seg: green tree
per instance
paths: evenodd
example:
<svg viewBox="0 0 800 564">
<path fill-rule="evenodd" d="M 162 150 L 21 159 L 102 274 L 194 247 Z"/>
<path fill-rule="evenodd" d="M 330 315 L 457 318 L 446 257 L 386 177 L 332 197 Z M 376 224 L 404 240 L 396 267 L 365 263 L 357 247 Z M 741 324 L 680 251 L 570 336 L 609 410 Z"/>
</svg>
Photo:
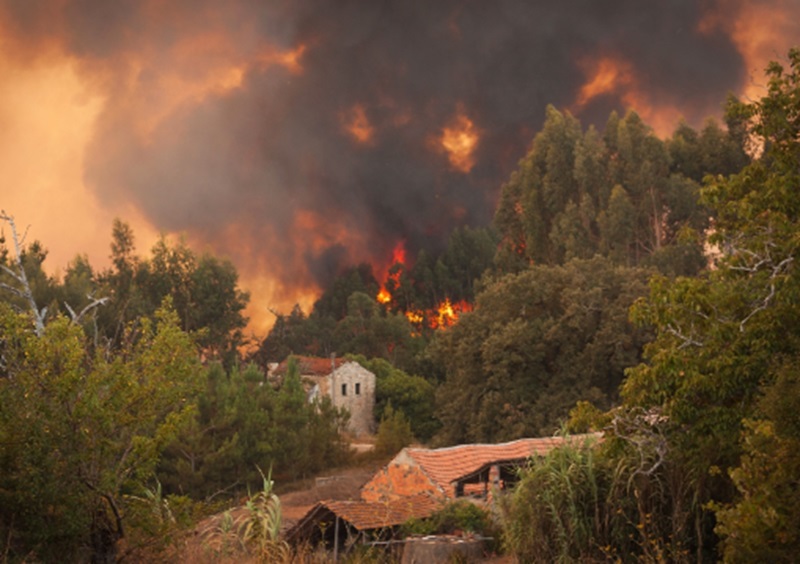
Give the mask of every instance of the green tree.
<svg viewBox="0 0 800 564">
<path fill-rule="evenodd" d="M 402 410 L 395 411 L 389 403 L 384 410 L 378 429 L 375 446 L 375 452 L 381 456 L 393 455 L 397 453 L 405 447 L 412 443 L 414 439 L 410 424 Z"/>
<path fill-rule="evenodd" d="M 301 478 L 346 461 L 348 448 L 340 434 L 346 423 L 345 413 L 334 408 L 328 398 L 309 403 L 295 363 L 277 390 L 257 365 L 250 364 L 241 369 L 234 366 L 227 372 L 221 364 L 215 363 L 207 369 L 205 390 L 199 395 L 197 414 L 193 421 L 168 447 L 159 470 L 159 478 L 167 492 L 185 494 L 195 499 L 212 499 L 218 496 L 230 497 L 261 484 L 260 468 L 273 468 L 275 474 L 289 480 Z"/>
<path fill-rule="evenodd" d="M 781 492 L 781 473 L 757 485 L 758 467 L 774 455 L 773 464 L 794 464 L 791 458 L 782 458 L 776 448 L 784 441 L 791 441 L 790 436 L 774 434 L 778 416 L 767 410 L 759 415 L 758 398 L 778 383 L 787 363 L 798 357 L 800 339 L 796 329 L 798 278 L 795 262 L 798 250 L 800 203 L 796 189 L 800 179 L 800 51 L 792 50 L 788 72 L 776 63 L 768 68 L 769 88 L 765 98 L 749 104 L 734 104 L 730 109 L 734 118 L 745 122 L 750 139 L 761 143 L 761 155 L 737 175 L 710 178 L 702 196 L 716 214 L 714 242 L 723 251 L 715 269 L 698 278 L 654 279 L 649 299 L 636 305 L 636 317 L 658 328 L 657 339 L 645 349 L 648 362 L 631 370 L 623 389 L 626 404 L 661 410 L 670 423 L 669 439 L 671 456 L 682 465 L 684 475 L 691 477 L 691 487 L 676 502 L 696 513 L 695 544 L 699 558 L 718 541 L 710 533 L 712 519 L 703 508 L 709 500 L 721 505 L 734 504 L 732 511 L 722 513 L 721 531 L 732 554 L 746 555 L 762 542 L 765 551 L 771 535 L 755 531 L 761 524 L 744 519 L 756 499 L 765 504 L 759 510 L 787 524 L 794 518 L 784 505 L 776 502 L 775 492 Z M 744 496 L 737 506 L 734 484 Z M 746 456 L 740 460 L 744 430 Z M 734 483 L 730 481 L 728 471 L 733 469 Z"/>
<path fill-rule="evenodd" d="M 112 267 L 98 276 L 101 291 L 111 298 L 107 308 L 100 312 L 99 324 L 111 346 L 119 346 L 123 328 L 130 320 L 152 315 L 162 301 L 167 297 L 171 298 L 184 330 L 193 334 L 208 360 L 221 360 L 230 366 L 238 355 L 238 348 L 243 342 L 242 331 L 248 321 L 243 313 L 250 296 L 238 287 L 238 274 L 234 266 L 228 261 L 206 254 L 199 257 L 181 240 L 172 245 L 164 236 L 153 246 L 150 259 L 142 259 L 135 255 L 134 236 L 129 226 L 117 219 L 113 224 L 111 250 Z"/>
<path fill-rule="evenodd" d="M 475 311 L 463 315 L 457 325 L 437 335 L 430 351 L 446 369 L 446 380 L 437 391 L 437 415 L 443 424 L 439 439 L 447 443 L 506 440 L 520 437 L 552 434 L 577 400 L 592 400 L 606 408 L 615 400 L 624 369 L 637 363 L 647 333 L 636 329 L 628 322 L 627 311 L 631 304 L 646 291 L 647 271 L 616 266 L 607 259 L 597 257 L 588 261 L 574 260 L 564 266 L 541 266 L 498 278 L 478 295 Z"/>
<path fill-rule="evenodd" d="M 734 135 L 712 124 L 707 127 L 702 138 L 685 125 L 678 128 L 671 146 L 658 139 L 637 114 L 630 112 L 622 118 L 613 113 L 602 136 L 591 126 L 584 134 L 579 121 L 549 106 L 542 130 L 535 136 L 531 149 L 502 189 L 494 223 L 502 239 L 494 260 L 501 271 L 516 272 L 531 264 L 561 264 L 573 258 L 590 258 L 599 252 L 626 266 L 653 265 L 671 275 L 691 269 L 692 274 L 704 265 L 698 258 L 703 253 L 700 237 L 678 237 L 688 229 L 701 234 L 707 226 L 709 211 L 698 204 L 698 183 L 692 178 L 732 168 L 739 162 L 734 157 Z M 703 152 L 721 144 L 726 152 L 705 157 Z M 670 146 L 681 162 L 671 169 Z"/>
<path fill-rule="evenodd" d="M 189 337 L 179 329 L 175 314 L 166 307 L 157 311 L 155 323 L 145 319 L 129 329 L 137 335 L 126 340 L 129 344 L 113 356 L 88 354 L 84 331 L 61 316 L 48 324 L 40 338 L 32 331 L 29 320 L 0 303 L 0 332 L 2 339 L 3 376 L 0 380 L 0 442 L 3 446 L 0 458 L 0 528 L 20 555 L 34 552 L 44 559 L 79 559 L 83 547 L 90 547 L 92 557 L 103 560 L 114 553 L 116 540 L 125 536 L 125 493 L 136 492 L 153 474 L 161 451 L 191 415 L 198 387 L 196 351 Z"/>
</svg>

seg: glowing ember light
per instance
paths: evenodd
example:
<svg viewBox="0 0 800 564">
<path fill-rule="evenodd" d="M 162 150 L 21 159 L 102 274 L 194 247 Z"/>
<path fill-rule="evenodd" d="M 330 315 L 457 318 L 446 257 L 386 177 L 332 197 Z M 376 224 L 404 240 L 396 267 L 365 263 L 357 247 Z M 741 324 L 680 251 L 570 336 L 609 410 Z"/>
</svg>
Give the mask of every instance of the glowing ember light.
<svg viewBox="0 0 800 564">
<path fill-rule="evenodd" d="M 452 326 L 458 321 L 460 314 L 474 310 L 472 305 L 465 301 L 461 301 L 453 303 L 447 297 L 439 306 L 433 315 L 430 324 L 432 329 L 444 329 Z"/>
<path fill-rule="evenodd" d="M 438 307 L 438 312 L 437 323 L 439 327 L 447 327 L 456 321 L 458 317 L 452 306 L 449 299 L 447 299 Z"/>
<path fill-rule="evenodd" d="M 391 301 L 392 297 L 390 293 L 384 288 L 381 289 L 376 297 L 377 301 L 382 304 L 387 304 Z"/>
<path fill-rule="evenodd" d="M 404 314 L 410 323 L 418 325 L 422 324 L 424 321 L 424 313 L 421 311 L 411 310 L 413 311 L 408 311 Z"/>
<path fill-rule="evenodd" d="M 344 130 L 356 141 L 363 144 L 369 143 L 372 139 L 374 134 L 374 129 L 369 121 L 364 108 L 361 104 L 356 104 L 347 112 L 343 113 L 340 117 Z"/>
<path fill-rule="evenodd" d="M 459 113 L 449 126 L 443 128 L 439 142 L 448 155 L 448 160 L 453 168 L 463 173 L 469 173 L 475 163 L 474 154 L 479 138 L 478 132 L 473 122 L 464 113 Z"/>
</svg>

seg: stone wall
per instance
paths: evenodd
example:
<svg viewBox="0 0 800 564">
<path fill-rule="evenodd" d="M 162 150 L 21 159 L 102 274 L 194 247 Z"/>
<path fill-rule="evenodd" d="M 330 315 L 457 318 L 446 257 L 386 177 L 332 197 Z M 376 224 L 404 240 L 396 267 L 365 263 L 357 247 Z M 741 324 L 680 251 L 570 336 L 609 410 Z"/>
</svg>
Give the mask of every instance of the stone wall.
<svg viewBox="0 0 800 564">
<path fill-rule="evenodd" d="M 373 433 L 375 429 L 374 416 L 373 412 L 375 403 L 375 375 L 355 362 L 348 362 L 337 368 L 327 379 L 329 388 L 321 392 L 327 392 L 335 407 L 346 408 L 350 413 L 350 418 L 348 430 L 357 436 Z"/>
</svg>

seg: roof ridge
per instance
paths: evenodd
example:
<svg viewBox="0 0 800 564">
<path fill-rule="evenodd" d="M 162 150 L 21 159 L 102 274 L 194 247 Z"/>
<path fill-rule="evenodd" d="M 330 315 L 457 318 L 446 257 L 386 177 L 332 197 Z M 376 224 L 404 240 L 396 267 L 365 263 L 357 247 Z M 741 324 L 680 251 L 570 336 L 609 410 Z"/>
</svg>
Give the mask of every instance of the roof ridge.
<svg viewBox="0 0 800 564">
<path fill-rule="evenodd" d="M 508 446 L 512 444 L 530 441 L 544 441 L 553 439 L 564 440 L 565 437 L 558 435 L 554 435 L 549 437 L 525 437 L 500 443 L 465 443 L 443 447 L 434 448 L 420 447 L 406 447 L 408 451 L 432 452 L 444 452 L 461 448 L 472 447 L 499 447 Z M 583 434 L 568 435 L 566 438 L 576 438 L 593 436 L 596 433 L 587 433 Z"/>
</svg>

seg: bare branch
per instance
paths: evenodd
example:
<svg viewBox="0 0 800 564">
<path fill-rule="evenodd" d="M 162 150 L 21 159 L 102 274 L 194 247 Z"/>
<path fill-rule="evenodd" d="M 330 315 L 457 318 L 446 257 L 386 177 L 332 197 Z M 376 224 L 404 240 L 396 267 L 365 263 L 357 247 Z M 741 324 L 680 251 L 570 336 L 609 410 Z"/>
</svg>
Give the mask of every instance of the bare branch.
<svg viewBox="0 0 800 564">
<path fill-rule="evenodd" d="M 11 228 L 12 238 L 14 245 L 17 272 L 10 271 L 7 267 L 4 267 L 4 271 L 8 272 L 22 287 L 17 295 L 26 300 L 34 319 L 35 331 L 38 336 L 42 336 L 44 332 L 44 316 L 46 312 L 46 308 L 39 310 L 36 303 L 22 263 L 22 242 L 27 234 L 27 228 L 21 242 L 18 236 L 14 217 L 6 213 L 5 210 L 0 210 L 0 220 L 5 221 Z"/>
<path fill-rule="evenodd" d="M 703 347 L 704 343 L 684 334 L 681 330 L 675 327 L 671 324 L 666 325 L 666 331 L 671 334 L 675 336 L 682 341 L 678 348 L 681 349 L 691 346 Z"/>
<path fill-rule="evenodd" d="M 650 476 L 665 463 L 669 449 L 663 426 L 668 422 L 668 418 L 662 414 L 660 408 L 654 407 L 646 411 L 635 408 L 625 413 L 622 417 L 619 412 L 615 413 L 611 424 L 616 436 L 626 441 L 634 447 L 639 458 L 639 464 L 631 476 L 631 480 L 637 475 Z"/>
<path fill-rule="evenodd" d="M 109 297 L 95 298 L 90 294 L 86 297 L 91 300 L 89 304 L 84 307 L 80 312 L 76 314 L 72 307 L 65 301 L 64 304 L 70 314 L 71 320 L 74 324 L 80 323 L 86 314 L 99 306 L 104 305 L 109 301 Z"/>
</svg>

